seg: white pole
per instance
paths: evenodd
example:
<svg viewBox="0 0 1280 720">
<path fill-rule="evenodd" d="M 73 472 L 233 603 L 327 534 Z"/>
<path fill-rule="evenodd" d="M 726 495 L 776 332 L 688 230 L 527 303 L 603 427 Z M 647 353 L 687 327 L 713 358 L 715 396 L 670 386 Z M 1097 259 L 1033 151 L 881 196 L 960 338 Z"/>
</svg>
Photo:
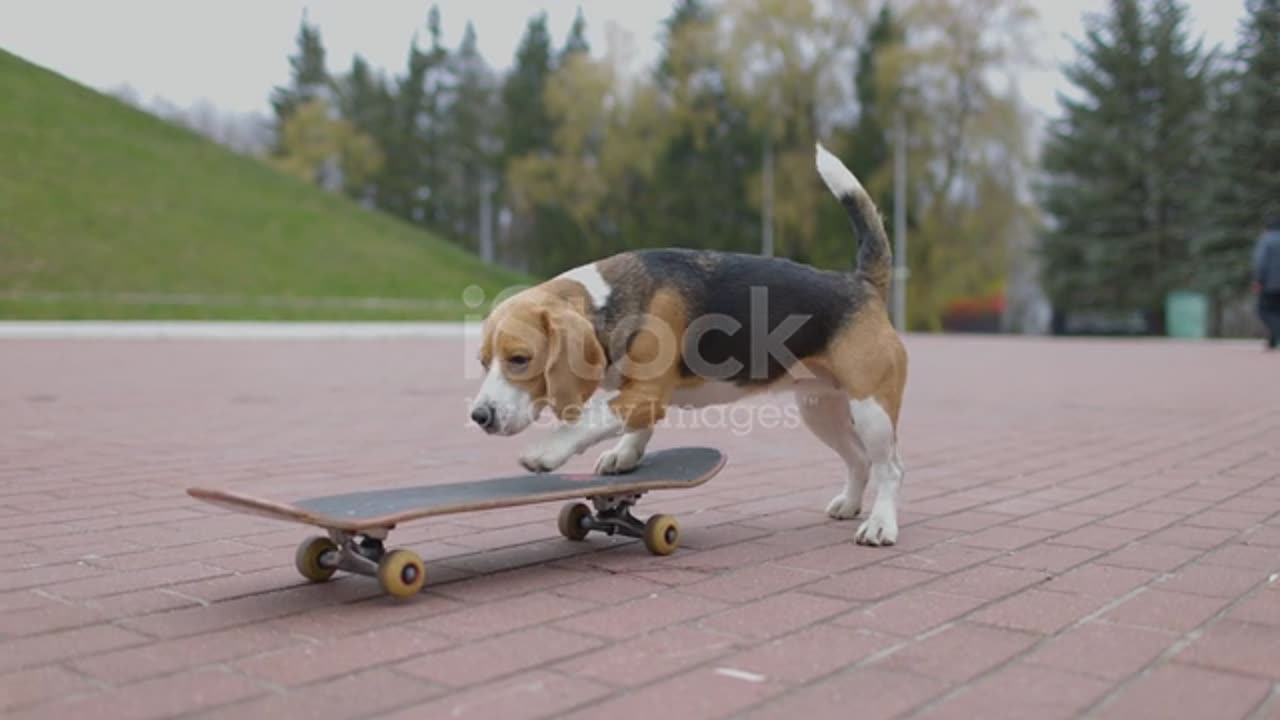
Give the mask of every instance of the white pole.
<svg viewBox="0 0 1280 720">
<path fill-rule="evenodd" d="M 908 272 L 906 252 L 906 134 L 903 110 L 899 108 L 895 114 L 894 233 L 895 237 L 893 291 L 893 312 L 895 324 L 900 332 L 906 329 L 906 295 L 905 288 Z"/>
<path fill-rule="evenodd" d="M 494 260 L 494 252 L 491 199 L 492 191 L 487 178 L 480 182 L 480 205 L 479 230 L 479 247 L 481 259 L 487 264 L 492 264 Z"/>
<path fill-rule="evenodd" d="M 764 143 L 763 173 L 762 232 L 762 255 L 771 258 L 774 254 L 773 231 L 773 159 L 770 138 L 766 135 Z"/>
</svg>

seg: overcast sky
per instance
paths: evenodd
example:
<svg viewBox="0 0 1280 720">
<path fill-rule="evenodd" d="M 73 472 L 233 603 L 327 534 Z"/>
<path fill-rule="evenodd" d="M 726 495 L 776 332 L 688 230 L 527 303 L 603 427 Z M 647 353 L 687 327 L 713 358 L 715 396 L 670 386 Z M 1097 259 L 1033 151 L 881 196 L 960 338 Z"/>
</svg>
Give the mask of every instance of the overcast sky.
<svg viewBox="0 0 1280 720">
<path fill-rule="evenodd" d="M 321 30 L 332 71 L 347 69 L 354 52 L 395 74 L 403 70 L 409 41 L 415 29 L 424 27 L 431 0 L 222 0 L 215 2 L 184 0 L 4 0 L 0 5 L 0 47 L 92 87 L 108 90 L 128 84 L 147 102 L 157 95 L 184 107 L 205 98 L 223 110 L 267 112 L 270 89 L 288 79 L 287 55 L 293 51 L 296 32 L 304 7 Z M 562 43 L 579 4 L 585 9 L 593 50 L 603 50 L 611 25 L 630 34 L 637 68 L 654 60 L 660 21 L 669 13 L 669 0 L 438 0 L 448 45 L 457 46 L 467 19 L 475 21 L 482 53 L 496 68 L 508 68 L 528 17 L 545 9 L 557 45 Z M 1081 13 L 1103 9 L 1108 0 L 1032 0 L 1040 12 L 1041 54 L 1049 66 L 1023 75 L 1019 83 L 1026 99 L 1038 113 L 1055 113 L 1055 92 L 1063 87 L 1057 65 L 1072 53 L 1065 37 L 1081 35 Z M 1233 45 L 1244 0 L 1189 0 L 1194 30 L 1212 44 Z"/>
</svg>

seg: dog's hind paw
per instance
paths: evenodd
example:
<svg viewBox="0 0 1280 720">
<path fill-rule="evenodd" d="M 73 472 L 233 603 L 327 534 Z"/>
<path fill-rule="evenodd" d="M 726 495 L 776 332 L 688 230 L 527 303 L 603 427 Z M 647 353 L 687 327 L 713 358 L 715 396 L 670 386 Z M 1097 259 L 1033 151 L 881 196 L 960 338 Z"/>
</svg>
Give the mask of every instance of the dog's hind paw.
<svg viewBox="0 0 1280 720">
<path fill-rule="evenodd" d="M 858 544 L 874 546 L 886 546 L 895 544 L 898 536 L 898 528 L 896 519 L 893 514 L 873 511 L 872 515 L 860 526 L 855 535 L 855 540 Z"/>
<path fill-rule="evenodd" d="M 831 500 L 827 507 L 827 514 L 834 519 L 843 520 L 853 519 L 859 516 L 861 509 L 860 505 L 842 493 Z"/>
</svg>

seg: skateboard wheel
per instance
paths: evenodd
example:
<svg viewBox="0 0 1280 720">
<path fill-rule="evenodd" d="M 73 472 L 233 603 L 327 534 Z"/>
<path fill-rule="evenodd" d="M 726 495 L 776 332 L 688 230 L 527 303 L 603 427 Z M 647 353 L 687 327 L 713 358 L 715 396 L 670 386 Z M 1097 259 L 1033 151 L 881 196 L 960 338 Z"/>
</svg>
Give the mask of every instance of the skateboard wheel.
<svg viewBox="0 0 1280 720">
<path fill-rule="evenodd" d="M 645 524 L 643 541 L 646 547 L 653 555 L 669 555 L 676 549 L 679 539 L 679 527 L 675 518 L 671 516 L 658 514 L 650 517 Z"/>
<path fill-rule="evenodd" d="M 417 593 L 425 584 L 425 569 L 421 558 L 410 550 L 396 549 L 383 556 L 378 565 L 378 579 L 383 590 L 394 597 L 407 598 Z"/>
<path fill-rule="evenodd" d="M 582 541 L 590 531 L 582 525 L 582 520 L 592 515 L 589 507 L 582 503 L 567 503 L 561 509 L 558 521 L 559 532 L 567 539 L 575 541 Z"/>
<path fill-rule="evenodd" d="M 322 536 L 313 536 L 303 541 L 299 546 L 295 555 L 295 564 L 297 569 L 304 578 L 314 582 L 324 582 L 331 578 L 337 567 L 325 567 L 321 562 L 321 557 L 328 552 L 336 552 L 339 548 L 330 538 Z"/>
</svg>

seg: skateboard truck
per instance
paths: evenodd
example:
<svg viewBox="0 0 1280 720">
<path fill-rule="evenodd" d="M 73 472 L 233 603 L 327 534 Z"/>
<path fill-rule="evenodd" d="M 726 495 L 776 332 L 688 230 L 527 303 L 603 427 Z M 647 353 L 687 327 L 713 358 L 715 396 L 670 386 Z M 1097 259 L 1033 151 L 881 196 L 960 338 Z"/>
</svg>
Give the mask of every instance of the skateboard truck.
<svg viewBox="0 0 1280 720">
<path fill-rule="evenodd" d="M 631 510 L 644 493 L 634 493 L 623 495 L 600 495 L 591 497 L 595 511 L 582 502 L 568 503 L 561 508 L 558 525 L 561 534 L 569 540 L 582 541 L 592 530 L 612 536 L 616 534 L 641 539 L 649 551 L 656 555 L 669 555 L 676 549 L 679 539 L 679 527 L 674 517 L 657 513 L 644 522 L 634 516 Z"/>
<path fill-rule="evenodd" d="M 314 536 L 306 539 L 298 547 L 295 558 L 295 564 L 300 573 L 309 580 L 320 582 L 327 580 L 338 570 L 377 578 L 384 591 L 396 597 L 408 597 L 418 592 L 425 582 L 425 568 L 422 560 L 416 553 L 405 549 L 386 551 L 383 543 L 390 528 L 371 528 L 358 533 L 343 530 L 331 529 L 328 536 Z"/>
</svg>

